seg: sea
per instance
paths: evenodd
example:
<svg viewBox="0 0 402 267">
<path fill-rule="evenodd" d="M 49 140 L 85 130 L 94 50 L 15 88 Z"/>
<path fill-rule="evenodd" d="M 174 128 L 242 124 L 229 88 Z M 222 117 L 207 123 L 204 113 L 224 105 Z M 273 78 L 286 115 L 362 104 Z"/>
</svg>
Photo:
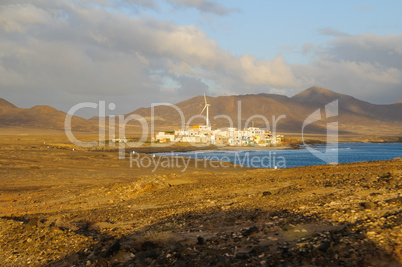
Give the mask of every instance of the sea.
<svg viewBox="0 0 402 267">
<path fill-rule="evenodd" d="M 336 144 L 318 145 L 303 147 L 299 149 L 257 149 L 228 150 L 194 151 L 189 152 L 161 153 L 155 154 L 161 156 L 175 156 L 186 157 L 199 160 L 203 160 L 231 162 L 237 165 L 242 165 L 247 167 L 262 168 L 288 168 L 304 166 L 344 163 L 370 161 L 387 160 L 402 157 L 402 143 L 340 143 Z"/>
</svg>

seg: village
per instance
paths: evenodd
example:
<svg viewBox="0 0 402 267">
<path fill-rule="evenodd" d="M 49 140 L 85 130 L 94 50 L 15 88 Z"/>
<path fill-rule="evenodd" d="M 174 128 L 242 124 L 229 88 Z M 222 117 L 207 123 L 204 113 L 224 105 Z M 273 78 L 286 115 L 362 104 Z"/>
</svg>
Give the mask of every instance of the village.
<svg viewBox="0 0 402 267">
<path fill-rule="evenodd" d="M 195 125 L 191 128 L 186 130 L 165 131 L 157 133 L 152 139 L 153 142 L 161 143 L 176 142 L 185 142 L 195 144 L 217 145 L 243 146 L 274 146 L 282 144 L 283 135 L 275 135 L 268 131 L 255 127 L 251 127 L 241 130 L 235 128 L 231 128 L 212 130 L 210 126 L 202 125 Z"/>
<path fill-rule="evenodd" d="M 230 127 L 228 128 L 212 130 L 209 119 L 209 110 L 210 104 L 208 104 L 204 93 L 205 106 L 200 115 L 206 110 L 206 125 L 194 125 L 184 130 L 162 131 L 152 137 L 151 141 L 158 143 L 183 142 L 193 144 L 200 144 L 222 146 L 276 146 L 281 144 L 284 136 L 271 133 L 271 131 L 266 130 L 255 127 L 249 127 L 241 130 L 236 128 Z"/>
</svg>

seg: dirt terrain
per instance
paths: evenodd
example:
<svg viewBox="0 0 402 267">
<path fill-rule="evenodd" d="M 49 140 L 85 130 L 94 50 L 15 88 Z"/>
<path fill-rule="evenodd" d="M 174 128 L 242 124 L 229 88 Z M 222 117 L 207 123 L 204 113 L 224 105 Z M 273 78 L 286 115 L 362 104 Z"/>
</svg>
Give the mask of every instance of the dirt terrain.
<svg viewBox="0 0 402 267">
<path fill-rule="evenodd" d="M 152 172 L 152 168 L 140 168 L 134 163 L 131 169 L 129 157 L 119 161 L 117 153 L 76 148 L 59 138 L 36 136 L 0 136 L 0 261 L 2 266 L 238 266 L 402 266 L 402 159 L 382 161 L 294 168 L 281 170 L 244 168 L 230 164 L 191 161 L 184 173 L 182 167 L 170 165 Z M 152 161 L 152 155 L 139 154 L 139 159 Z"/>
</svg>

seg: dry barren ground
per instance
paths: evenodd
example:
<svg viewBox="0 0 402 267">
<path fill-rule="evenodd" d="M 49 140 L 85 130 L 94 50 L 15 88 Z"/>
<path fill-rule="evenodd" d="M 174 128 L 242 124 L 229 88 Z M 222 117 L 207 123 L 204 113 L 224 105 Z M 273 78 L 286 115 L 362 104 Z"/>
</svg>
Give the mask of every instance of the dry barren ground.
<svg viewBox="0 0 402 267">
<path fill-rule="evenodd" d="M 118 160 L 117 153 L 79 150 L 53 139 L 44 137 L 27 138 L 0 137 L 0 261 L 2 266 L 147 266 L 169 265 L 174 266 L 359 266 L 402 266 L 402 159 L 378 162 L 345 164 L 336 166 L 319 166 L 279 170 L 239 168 L 229 164 L 219 168 L 204 168 L 201 163 L 195 168 L 193 161 L 184 173 L 181 168 L 158 169 L 155 173 L 148 168 L 130 167 L 128 160 Z M 151 157 L 142 153 L 140 157 Z"/>
</svg>

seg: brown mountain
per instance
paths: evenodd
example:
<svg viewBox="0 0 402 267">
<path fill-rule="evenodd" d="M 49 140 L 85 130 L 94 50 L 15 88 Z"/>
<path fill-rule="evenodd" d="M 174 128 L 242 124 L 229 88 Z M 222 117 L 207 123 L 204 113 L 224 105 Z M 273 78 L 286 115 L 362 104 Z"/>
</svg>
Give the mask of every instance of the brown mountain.
<svg viewBox="0 0 402 267">
<path fill-rule="evenodd" d="M 310 109 L 286 97 L 286 101 L 281 102 L 263 95 L 242 95 L 240 96 L 231 96 L 207 97 L 207 102 L 211 105 L 209 109 L 209 115 L 211 123 L 214 128 L 228 127 L 232 126 L 237 128 L 243 128 L 246 126 L 256 126 L 265 127 L 265 123 L 261 117 L 266 117 L 269 123 L 272 124 L 272 116 L 279 117 L 285 113 L 287 124 L 282 126 L 282 130 L 292 130 L 289 125 L 301 123 L 300 117 L 298 113 L 307 113 Z M 205 119 L 199 118 L 189 121 L 194 116 L 200 115 L 204 105 L 204 99 L 201 95 L 176 104 L 177 107 L 181 110 L 186 122 L 191 125 L 196 124 L 205 124 Z M 167 106 L 157 106 L 154 111 L 156 128 L 160 129 L 165 128 L 170 126 L 179 127 L 181 120 L 180 114 L 174 108 Z M 141 108 L 129 114 L 137 114 L 142 116 L 149 121 L 151 117 L 151 108 Z M 223 118 L 222 115 L 230 118 L 234 125 L 231 125 L 227 118 Z M 214 118 L 216 116 L 221 116 Z"/>
<path fill-rule="evenodd" d="M 36 129 L 64 130 L 64 124 L 66 113 L 55 109 L 49 106 L 38 105 L 27 109 L 23 108 L 19 108 L 3 99 L 0 99 L 0 128 L 13 127 Z M 74 131 L 93 131 L 96 127 L 95 123 L 94 123 L 82 118 L 73 116 L 72 121 L 72 127 Z"/>
<path fill-rule="evenodd" d="M 292 97 L 292 99 L 300 103 L 308 104 L 314 107 L 319 107 L 331 102 L 335 100 L 339 100 L 339 115 L 346 115 L 350 116 L 355 115 L 366 117 L 382 121 L 387 121 L 391 122 L 398 121 L 402 121 L 401 111 L 399 105 L 377 105 L 362 101 L 350 96 L 342 94 L 336 93 L 327 89 L 314 86 Z"/>
<path fill-rule="evenodd" d="M 0 98 L 0 107 L 4 107 L 15 108 L 16 106 L 2 98 Z"/>
<path fill-rule="evenodd" d="M 280 132 L 301 134 L 303 123 L 308 116 L 319 109 L 323 118 L 309 125 L 304 129 L 305 133 L 325 134 L 327 122 L 338 122 L 340 134 L 387 135 L 402 135 L 402 105 L 397 103 L 389 105 L 377 105 L 359 100 L 351 96 L 337 93 L 327 89 L 316 87 L 312 87 L 292 97 L 274 94 L 256 94 L 232 96 L 207 97 L 207 101 L 210 105 L 209 116 L 213 128 L 233 127 L 240 128 L 254 126 L 273 130 L 274 120 L 278 120 L 276 131 Z M 27 109 L 19 108 L 3 99 L 0 99 L 0 128 L 11 127 L 24 127 L 28 128 L 64 130 L 65 113 L 48 106 L 37 106 Z M 154 123 L 156 131 L 176 129 L 181 127 L 181 114 L 184 118 L 183 122 L 187 125 L 205 124 L 205 117 L 199 116 L 204 106 L 204 96 L 198 96 L 175 104 L 182 114 L 171 106 L 158 106 L 154 108 Z M 94 119 L 88 120 L 74 116 L 73 121 L 73 131 L 92 131 L 97 130 L 98 121 Z M 338 116 L 325 120 L 325 105 L 338 99 Z M 151 108 L 140 108 L 126 115 L 137 114 L 147 119 L 149 131 L 151 127 Z M 131 129 L 141 130 L 141 123 L 132 120 L 129 124 L 137 126 Z"/>
<path fill-rule="evenodd" d="M 273 116 L 277 118 L 282 115 L 287 116 L 277 122 L 277 132 L 298 133 L 300 134 L 304 120 L 312 113 L 320 108 L 323 113 L 326 104 L 338 99 L 338 116 L 330 118 L 328 122 L 338 122 L 340 133 L 347 134 L 384 135 L 402 135 L 402 105 L 397 104 L 385 105 L 377 105 L 362 101 L 350 96 L 337 93 L 327 89 L 314 86 L 290 98 L 286 96 L 271 94 L 243 95 L 235 96 L 207 97 L 207 102 L 211 105 L 209 110 L 211 125 L 215 128 L 227 127 L 231 126 L 227 119 L 221 116 L 228 116 L 233 122 L 235 127 L 239 128 L 239 120 L 241 128 L 248 126 L 267 127 L 262 117 L 267 118 L 271 131 L 273 126 Z M 159 106 L 154 108 L 155 124 L 155 130 L 170 129 L 180 127 L 181 118 L 179 113 L 174 108 L 167 106 Z M 191 117 L 199 115 L 204 106 L 204 100 L 202 96 L 198 96 L 175 104 L 182 112 L 186 123 L 192 125 L 197 123 L 205 124 L 205 119 L 196 119 L 189 121 Z M 305 132 L 322 134 L 326 132 L 326 121 L 322 120 L 311 124 L 305 128 Z M 151 108 L 142 108 L 128 114 L 137 114 L 143 116 L 149 123 L 151 116 Z"/>
</svg>

